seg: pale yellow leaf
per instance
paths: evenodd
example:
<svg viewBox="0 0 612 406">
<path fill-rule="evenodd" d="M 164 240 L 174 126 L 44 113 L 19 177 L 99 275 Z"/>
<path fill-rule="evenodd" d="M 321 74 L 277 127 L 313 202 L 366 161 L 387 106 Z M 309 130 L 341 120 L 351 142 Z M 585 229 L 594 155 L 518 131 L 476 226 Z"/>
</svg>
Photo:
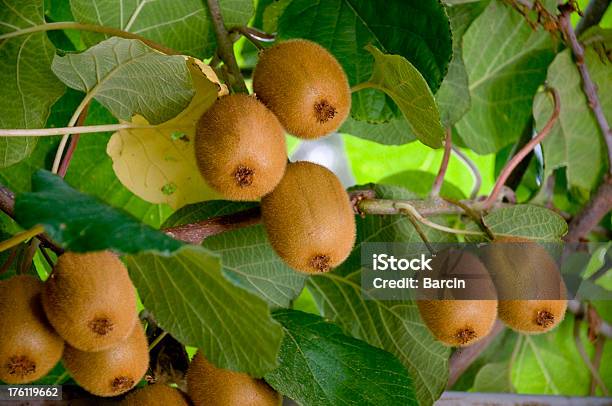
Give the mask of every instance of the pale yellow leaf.
<svg viewBox="0 0 612 406">
<path fill-rule="evenodd" d="M 196 124 L 201 115 L 213 104 L 217 97 L 227 93 L 227 88 L 220 83 L 212 68 L 199 61 L 189 57 L 186 62 L 191 74 L 196 93 L 187 108 L 171 120 L 150 128 L 134 128 L 122 130 L 113 134 L 107 146 L 107 154 L 112 158 L 114 172 L 123 185 L 139 197 L 151 203 L 165 203 L 176 209 L 188 204 L 218 198 L 218 194 L 205 183 L 200 174 L 195 160 L 194 141 Z M 148 121 L 137 114 L 131 121 L 135 124 L 147 125 Z"/>
</svg>

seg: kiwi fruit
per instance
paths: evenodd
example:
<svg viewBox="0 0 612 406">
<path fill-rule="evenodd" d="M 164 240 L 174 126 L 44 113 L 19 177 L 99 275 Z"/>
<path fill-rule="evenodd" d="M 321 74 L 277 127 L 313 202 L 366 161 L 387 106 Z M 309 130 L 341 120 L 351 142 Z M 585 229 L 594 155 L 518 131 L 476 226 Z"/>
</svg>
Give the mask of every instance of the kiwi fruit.
<svg viewBox="0 0 612 406">
<path fill-rule="evenodd" d="M 123 341 L 111 348 L 96 352 L 84 352 L 67 344 L 64 354 L 63 361 L 64 365 L 75 381 L 85 390 L 95 395 L 105 397 L 117 396 L 130 390 L 141 380 L 147 370 L 149 362 L 148 342 L 142 326 L 138 323 L 133 329 L 132 333 Z"/>
<path fill-rule="evenodd" d="M 148 385 L 140 389 L 138 389 L 128 394 L 120 404 L 122 406 L 189 406 L 187 398 L 180 390 L 171 387 L 162 383 L 157 383 L 152 385 Z"/>
<path fill-rule="evenodd" d="M 354 244 L 356 230 L 354 214 L 348 195 L 335 175 L 325 167 L 309 162 L 288 163 L 284 176 L 274 191 L 263 198 L 261 202 L 262 219 L 270 242 L 277 254 L 293 269 L 307 273 L 316 273 L 325 272 L 340 264 L 348 257 Z"/>
<path fill-rule="evenodd" d="M 196 161 L 204 180 L 225 198 L 232 200 L 256 200 L 268 193 L 277 185 L 284 173 L 287 157 L 284 131 L 276 116 L 254 97 L 243 94 L 235 94 L 219 98 L 210 109 L 205 112 L 198 121 L 195 140 Z"/>
<path fill-rule="evenodd" d="M 313 42 L 305 40 L 290 40 L 278 44 L 261 52 L 253 74 L 253 88 L 256 95 L 279 119 L 281 123 L 288 132 L 300 138 L 315 139 L 337 130 L 348 116 L 351 106 L 351 92 L 346 75 L 338 61 L 323 47 Z"/>
<path fill-rule="evenodd" d="M 42 294 L 42 302 L 48 318 L 55 329 L 70 345 L 83 351 L 99 351 L 109 348 L 126 339 L 133 329 L 137 319 L 137 313 L 135 289 L 131 282 L 126 268 L 119 258 L 108 250 L 83 254 L 68 252 L 59 257 L 51 275 L 45 284 Z"/>
<path fill-rule="evenodd" d="M 23 384 L 32 382 L 44 376 L 60 361 L 64 348 L 64 341 L 52 328 L 45 316 L 40 300 L 43 283 L 35 277 L 20 274 L 0 283 L 0 380 L 10 384 Z"/>
<path fill-rule="evenodd" d="M 466 281 L 466 289 L 440 289 L 424 292 L 422 283 L 419 284 L 419 295 L 424 298 L 416 301 L 421 317 L 436 339 L 449 346 L 466 346 L 475 343 L 489 334 L 497 318 L 497 304 L 495 288 L 487 270 L 477 256 L 467 251 L 456 249 L 446 249 L 436 254 L 431 263 L 432 270 L 425 276 L 440 279 L 456 277 Z"/>
<path fill-rule="evenodd" d="M 187 373 L 187 379 L 188 393 L 195 406 L 225 406 L 230 405 L 253 406 L 280 406 L 282 399 L 279 393 L 270 387 L 265 381 L 253 378 L 246 374 L 218 368 L 211 364 L 199 351 L 192 360 Z"/>
<path fill-rule="evenodd" d="M 498 316 L 508 326 L 514 330 L 522 333 L 533 334 L 543 333 L 551 330 L 563 320 L 567 306 L 566 288 L 555 261 L 543 246 L 527 239 L 518 237 L 501 237 L 494 240 L 484 251 L 483 259 L 491 274 L 499 296 Z"/>
</svg>

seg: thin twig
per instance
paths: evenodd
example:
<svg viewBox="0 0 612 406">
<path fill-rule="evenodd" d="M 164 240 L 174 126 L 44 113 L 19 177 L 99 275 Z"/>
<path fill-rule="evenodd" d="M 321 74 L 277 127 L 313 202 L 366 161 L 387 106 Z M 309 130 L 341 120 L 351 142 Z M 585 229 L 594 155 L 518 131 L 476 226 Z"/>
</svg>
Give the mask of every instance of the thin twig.
<svg viewBox="0 0 612 406">
<path fill-rule="evenodd" d="M 82 113 L 88 108 L 89 104 L 93 98 L 96 92 L 91 91 L 85 96 L 81 102 L 77 107 L 70 119 L 68 123 L 68 127 L 74 127 Z M 58 173 L 59 167 L 63 157 L 64 150 L 66 146 L 71 134 L 67 133 L 68 134 L 63 135 L 56 152 L 52 167 L 51 172 L 55 174 Z"/>
<path fill-rule="evenodd" d="M 588 203 L 582 208 L 578 214 L 571 219 L 568 225 L 568 232 L 564 239 L 567 243 L 574 243 L 578 242 L 584 238 L 597 226 L 604 216 L 612 210 L 612 176 L 606 176 L 601 184 Z"/>
<path fill-rule="evenodd" d="M 56 30 L 64 30 L 71 29 L 83 31 L 97 32 L 128 39 L 135 39 L 140 41 L 152 48 L 168 55 L 180 55 L 181 53 L 177 51 L 143 37 L 137 34 L 106 26 L 91 24 L 86 24 L 75 22 L 55 22 L 51 23 L 47 23 L 13 31 L 0 35 L 0 41 L 11 38 L 32 33 Z"/>
<path fill-rule="evenodd" d="M 511 160 L 504 166 L 490 194 L 482 204 L 482 209 L 489 209 L 497 199 L 507 179 L 515 168 L 551 131 L 559 116 L 560 110 L 560 102 L 558 92 L 552 88 L 548 88 L 548 90 L 553 96 L 553 111 L 551 116 L 546 124 L 539 134 L 537 135 L 513 156 Z"/>
<path fill-rule="evenodd" d="M 20 233 L 16 234 L 8 239 L 0 242 L 0 252 L 7 250 L 16 246 L 44 232 L 44 226 L 37 225 L 28 230 L 24 231 Z"/>
<path fill-rule="evenodd" d="M 589 28 L 596 25 L 600 22 L 607 10 L 612 0 L 591 0 L 584 11 L 584 15 L 580 20 L 577 25 L 575 31 L 576 36 L 579 37 L 583 33 Z"/>
<path fill-rule="evenodd" d="M 598 371 L 603 353 L 604 346 L 607 339 L 603 336 L 599 336 L 595 342 L 595 352 L 593 356 L 592 363 L 593 367 Z M 591 384 L 590 395 L 593 396 L 596 394 L 597 382 L 592 378 Z"/>
<path fill-rule="evenodd" d="M 574 321 L 574 325 L 573 334 L 575 342 L 575 345 L 583 361 L 589 370 L 591 374 L 593 381 L 597 383 L 600 388 L 605 396 L 609 396 L 608 390 L 606 386 L 602 380 L 598 370 L 594 367 L 590 360 L 582 342 L 580 335 L 580 329 L 582 318 L 577 316 Z"/>
<path fill-rule="evenodd" d="M 444 152 L 441 164 L 437 175 L 432 186 L 430 194 L 431 197 L 438 197 L 440 193 L 444 180 L 447 171 L 451 153 L 452 141 L 452 128 L 447 126 L 446 130 L 446 134 Z"/>
<path fill-rule="evenodd" d="M 90 133 L 113 132 L 125 129 L 138 128 L 152 128 L 152 125 L 140 125 L 128 123 L 122 123 L 120 124 L 110 124 L 102 125 L 82 126 L 49 128 L 31 129 L 0 129 L 0 137 L 37 137 L 63 135 L 68 134 L 77 133 L 81 134 Z"/>
<path fill-rule="evenodd" d="M 164 331 L 156 337 L 152 343 L 149 346 L 148 350 L 150 351 L 154 349 L 167 335 L 169 333 L 166 331 Z"/>
<path fill-rule="evenodd" d="M 458 148 L 452 145 L 452 150 L 463 163 L 467 166 L 471 173 L 474 181 L 470 195 L 470 199 L 475 199 L 477 196 L 480 190 L 482 182 L 482 178 L 479 170 L 475 163 L 464 153 Z"/>
<path fill-rule="evenodd" d="M 58 171 L 58 175 L 63 178 L 65 177 L 68 168 L 77 145 L 80 138 L 80 134 L 76 133 L 71 136 L 69 145 L 65 155 L 61 161 Z M 76 124 L 77 128 L 83 125 L 88 113 L 90 104 L 89 102 L 84 108 L 77 120 Z"/>
<path fill-rule="evenodd" d="M 572 5 L 567 5 L 561 8 L 561 14 L 559 17 L 559 25 L 565 39 L 573 53 L 576 65 L 582 78 L 583 90 L 588 100 L 588 104 L 594 114 L 603 136 L 608 150 L 608 155 L 609 173 L 612 174 L 612 132 L 606 118 L 597 92 L 597 88 L 591 78 L 588 68 L 584 62 L 585 52 L 583 47 L 578 40 L 572 26 L 570 17 L 573 10 Z"/>
<path fill-rule="evenodd" d="M 406 202 L 395 202 L 394 204 L 397 209 L 402 213 L 409 212 L 417 220 L 421 223 L 431 228 L 448 233 L 452 234 L 471 235 L 476 235 L 481 236 L 485 234 L 479 231 L 475 231 L 460 229 L 455 229 L 438 224 L 431 221 L 427 219 L 420 214 L 417 209 L 410 204 Z"/>
<path fill-rule="evenodd" d="M 417 220 L 410 211 L 404 209 L 400 209 L 401 213 L 405 214 L 405 215 L 409 220 L 419 235 L 421 239 L 432 256 L 436 254 L 436 253 L 430 243 L 429 240 L 423 230 L 420 226 Z"/>
<path fill-rule="evenodd" d="M 276 35 L 267 33 L 259 30 L 255 28 L 246 26 L 235 26 L 229 29 L 228 34 L 231 35 L 235 33 L 238 33 L 243 36 L 253 44 L 256 48 L 261 49 L 265 48 L 262 43 L 267 43 L 274 42 L 276 38 Z"/>
<path fill-rule="evenodd" d="M 224 24 L 220 7 L 217 0 L 206 0 L 206 4 L 208 5 L 208 10 L 211 16 L 217 41 L 217 52 L 220 58 L 228 68 L 229 76 L 229 84 L 234 92 L 248 93 L 248 91 L 241 72 L 236 61 L 233 49 L 233 45 L 229 38 L 227 29 Z"/>
<path fill-rule="evenodd" d="M 6 261 L 5 261 L 0 269 L 0 275 L 1 275 L 7 271 L 10 267 L 14 261 L 17 256 L 19 249 L 20 248 L 16 246 L 12 248 Z"/>
</svg>

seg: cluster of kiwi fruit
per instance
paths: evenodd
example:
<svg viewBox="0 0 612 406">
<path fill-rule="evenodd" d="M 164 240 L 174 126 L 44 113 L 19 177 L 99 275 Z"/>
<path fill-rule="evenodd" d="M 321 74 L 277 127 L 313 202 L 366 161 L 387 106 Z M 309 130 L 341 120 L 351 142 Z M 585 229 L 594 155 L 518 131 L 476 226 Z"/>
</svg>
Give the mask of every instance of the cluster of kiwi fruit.
<svg viewBox="0 0 612 406">
<path fill-rule="evenodd" d="M 255 95 L 234 94 L 221 97 L 198 120 L 195 142 L 196 158 L 203 179 L 226 199 L 241 201 L 261 200 L 262 219 L 271 245 L 279 256 L 293 269 L 307 273 L 326 272 L 342 263 L 350 253 L 355 240 L 355 224 L 354 213 L 347 194 L 337 177 L 328 169 L 310 162 L 288 162 L 285 140 L 285 131 L 303 139 L 316 139 L 337 130 L 349 114 L 351 103 L 351 95 L 346 75 L 338 61 L 324 48 L 317 44 L 306 40 L 288 40 L 261 51 L 253 76 L 253 88 Z"/>
<path fill-rule="evenodd" d="M 108 251 L 83 254 L 68 252 L 59 257 L 51 275 L 44 283 L 32 275 L 18 275 L 0 282 L 0 380 L 10 384 L 25 384 L 33 382 L 47 375 L 60 360 L 72 377 L 83 389 L 97 396 L 113 397 L 125 394 L 141 381 L 149 367 L 149 351 L 147 338 L 137 316 L 136 293 L 125 266 L 116 255 Z M 198 353 L 190 365 L 188 375 L 189 396 L 194 405 L 221 405 L 238 404 L 264 406 L 280 406 L 280 395 L 264 382 L 241 373 L 216 368 Z M 190 405 L 190 399 L 179 390 L 162 383 L 157 383 L 131 392 L 120 403 L 124 405 Z"/>
<path fill-rule="evenodd" d="M 484 248 L 480 259 L 474 254 L 463 250 L 447 249 L 437 254 L 431 264 L 435 277 L 454 276 L 467 280 L 466 289 L 446 289 L 434 292 L 437 297 L 427 297 L 426 293 L 416 301 L 421 317 L 434 336 L 443 343 L 450 346 L 468 346 L 487 336 L 491 331 L 497 317 L 513 330 L 525 334 L 537 334 L 550 331 L 563 320 L 567 305 L 566 288 L 556 262 L 543 246 L 522 237 L 498 237 Z"/>
<path fill-rule="evenodd" d="M 90 393 L 101 396 L 114 396 L 124 393 L 136 385 L 144 375 L 149 365 L 148 345 L 144 330 L 138 321 L 135 290 L 129 278 L 126 268 L 116 255 L 108 251 L 81 254 L 68 252 L 59 257 L 51 275 L 44 283 L 31 275 L 17 275 L 0 283 L 0 330 L 3 334 L 0 340 L 0 380 L 12 384 L 30 383 L 44 376 L 62 359 L 64 366 L 78 384 Z"/>
</svg>

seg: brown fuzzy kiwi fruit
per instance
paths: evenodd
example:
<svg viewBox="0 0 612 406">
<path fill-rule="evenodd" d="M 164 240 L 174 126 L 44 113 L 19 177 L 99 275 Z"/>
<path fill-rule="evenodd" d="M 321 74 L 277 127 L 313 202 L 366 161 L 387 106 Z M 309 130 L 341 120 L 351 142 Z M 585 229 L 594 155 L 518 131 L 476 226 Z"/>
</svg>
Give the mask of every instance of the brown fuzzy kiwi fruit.
<svg viewBox="0 0 612 406">
<path fill-rule="evenodd" d="M 285 175 L 273 192 L 263 198 L 261 204 L 262 217 L 270 243 L 278 255 L 293 269 L 307 273 L 316 273 L 325 272 L 342 263 L 349 255 L 354 243 L 356 230 L 354 213 L 347 194 L 337 177 L 325 167 L 309 162 L 288 163 Z"/>
<path fill-rule="evenodd" d="M 290 133 L 300 138 L 311 139 L 317 138 L 337 130 L 348 116 L 351 106 L 351 93 L 346 75 L 338 61 L 323 47 L 313 42 L 305 40 L 290 40 L 274 46 L 261 52 L 253 75 L 253 88 L 257 97 L 276 114 L 284 128 Z"/>
<path fill-rule="evenodd" d="M 528 334 L 535 334 L 547 332 L 556 326 L 563 320 L 567 306 L 566 288 L 555 261 L 544 247 L 528 239 L 517 237 L 496 238 L 485 250 L 484 261 L 491 274 L 499 296 L 499 305 L 498 314 L 500 319 L 513 330 Z"/>
<path fill-rule="evenodd" d="M 120 395 L 132 389 L 142 378 L 146 372 L 149 364 L 148 342 L 142 326 L 138 323 L 126 340 L 109 349 L 96 352 L 85 352 L 67 345 L 64 353 L 63 364 L 76 382 L 87 391 L 98 396 L 108 397 Z"/>
<path fill-rule="evenodd" d="M 19 275 L 0 282 L 0 380 L 10 384 L 20 384 L 29 383 L 43 377 L 60 361 L 64 348 L 64 341 L 52 328 L 46 318 L 40 302 L 40 296 L 43 286 L 42 282 L 34 277 L 26 275 Z"/>
<path fill-rule="evenodd" d="M 282 399 L 280 395 L 263 380 L 253 378 L 246 374 L 218 368 L 211 364 L 199 351 L 192 360 L 188 370 L 187 379 L 188 393 L 195 406 L 226 406 L 230 405 L 253 406 L 280 406 Z"/>
<path fill-rule="evenodd" d="M 189 406 L 187 398 L 180 390 L 161 383 L 157 383 L 152 385 L 148 385 L 143 388 L 135 390 L 126 396 L 124 400 L 119 404 L 122 406 Z"/>
<path fill-rule="evenodd" d="M 236 200 L 256 200 L 268 193 L 277 185 L 284 173 L 287 157 L 284 131 L 276 116 L 254 97 L 242 94 L 235 94 L 219 98 L 211 108 L 204 113 L 197 124 L 195 143 L 196 159 L 201 173 L 206 182 L 227 199 Z"/>
<path fill-rule="evenodd" d="M 111 347 L 124 340 L 132 331 L 137 319 L 135 288 L 131 282 L 126 268 L 117 256 L 109 251 L 102 251 L 83 254 L 68 252 L 60 256 L 49 279 L 46 281 L 42 296 L 43 305 L 48 318 L 55 329 L 71 346 L 84 351 L 100 351 Z"/>
<path fill-rule="evenodd" d="M 424 298 L 416 301 L 421 317 L 434 336 L 443 343 L 450 346 L 468 346 L 489 335 L 497 317 L 497 303 L 495 289 L 487 270 L 479 259 L 472 253 L 456 249 L 447 249 L 438 253 L 431 263 L 432 271 L 428 272 L 426 276 L 435 279 L 457 278 L 465 281 L 466 285 L 465 289 L 439 289 L 427 291 L 420 282 L 419 295 Z"/>
</svg>

